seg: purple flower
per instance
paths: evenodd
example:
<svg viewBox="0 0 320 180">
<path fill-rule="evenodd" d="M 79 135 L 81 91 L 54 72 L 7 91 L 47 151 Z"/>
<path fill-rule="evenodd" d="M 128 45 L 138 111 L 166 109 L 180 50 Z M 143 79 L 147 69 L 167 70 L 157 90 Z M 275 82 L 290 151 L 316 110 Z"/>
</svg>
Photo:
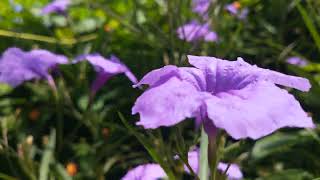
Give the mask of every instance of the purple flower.
<svg viewBox="0 0 320 180">
<path fill-rule="evenodd" d="M 195 21 L 191 21 L 191 22 L 186 24 L 182 26 L 177 29 L 178 37 L 183 40 L 190 42 L 202 40 L 209 42 L 213 42 L 218 40 L 218 38 L 217 34 L 213 31 L 211 31 L 208 23 L 204 24 L 200 24 L 199 22 Z"/>
<path fill-rule="evenodd" d="M 71 4 L 71 0 L 55 0 L 45 6 L 42 10 L 42 14 L 49 14 L 55 12 L 55 13 L 64 14 L 69 5 Z"/>
<path fill-rule="evenodd" d="M 241 4 L 238 2 L 236 1 L 232 3 L 225 6 L 225 9 L 231 13 L 233 15 L 240 19 L 245 19 L 247 16 L 249 12 L 248 8 L 245 8 L 241 9 Z"/>
<path fill-rule="evenodd" d="M 199 150 L 197 149 L 188 152 L 188 162 L 193 171 L 198 174 L 199 172 L 199 155 L 200 157 Z M 231 164 L 226 173 L 226 176 L 227 174 L 229 180 L 233 180 L 242 179 L 243 177 L 242 173 L 239 167 L 235 164 Z M 228 166 L 228 164 L 220 162 L 219 161 L 217 169 L 221 172 L 224 173 Z M 189 170 L 187 166 L 185 164 L 184 168 L 186 172 L 189 172 Z"/>
<path fill-rule="evenodd" d="M 122 179 L 123 180 L 157 180 L 162 178 L 166 178 L 167 176 L 163 169 L 162 169 L 160 165 L 156 164 L 145 164 L 136 167 L 129 171 Z"/>
<path fill-rule="evenodd" d="M 208 18 L 208 12 L 210 5 L 210 0 L 192 0 L 192 8 L 193 12 L 197 13 L 198 14 L 206 19 Z"/>
<path fill-rule="evenodd" d="M 305 59 L 295 56 L 294 57 L 290 57 L 285 61 L 290 64 L 300 66 L 298 67 L 303 67 L 307 65 L 308 65 L 308 63 Z"/>
<path fill-rule="evenodd" d="M 195 117 L 198 123 L 203 123 L 208 134 L 210 135 L 214 134 L 217 128 L 223 129 L 231 136 L 235 139 L 248 138 L 256 139 L 269 134 L 280 128 L 287 127 L 293 127 L 310 128 L 314 127 L 312 120 L 303 110 L 297 100 L 285 90 L 278 87 L 276 84 L 293 88 L 303 91 L 308 91 L 311 86 L 308 80 L 304 78 L 286 75 L 281 73 L 251 65 L 239 58 L 235 61 L 228 61 L 212 57 L 198 56 L 188 56 L 189 61 L 194 67 L 178 67 L 171 65 L 149 72 L 134 88 L 146 83 L 149 87 L 136 101 L 132 109 L 132 114 L 140 113 L 140 120 L 136 125 L 141 125 L 145 128 L 157 128 L 161 126 L 172 126 L 186 119 Z"/>
<path fill-rule="evenodd" d="M 45 50 L 33 50 L 29 52 L 25 52 L 18 48 L 8 48 L 3 54 L 0 60 L 0 82 L 8 84 L 15 87 L 21 84 L 25 81 L 33 79 L 47 79 L 49 82 L 49 84 L 55 86 L 52 78 L 48 71 L 54 68 L 59 64 L 65 64 L 69 62 L 66 57 L 61 55 L 57 55 Z"/>
<path fill-rule="evenodd" d="M 78 61 L 86 60 L 92 65 L 97 73 L 97 76 L 91 87 L 91 92 L 94 94 L 105 84 L 108 79 L 115 75 L 123 73 L 129 78 L 129 80 L 133 82 L 133 83 L 137 83 L 137 79 L 136 78 L 128 68 L 122 63 L 120 61 L 117 57 L 112 55 L 110 59 L 106 59 L 102 56 L 99 54 L 85 54 L 87 55 L 82 55 L 77 58 L 76 57 L 75 63 L 80 62 Z"/>
</svg>

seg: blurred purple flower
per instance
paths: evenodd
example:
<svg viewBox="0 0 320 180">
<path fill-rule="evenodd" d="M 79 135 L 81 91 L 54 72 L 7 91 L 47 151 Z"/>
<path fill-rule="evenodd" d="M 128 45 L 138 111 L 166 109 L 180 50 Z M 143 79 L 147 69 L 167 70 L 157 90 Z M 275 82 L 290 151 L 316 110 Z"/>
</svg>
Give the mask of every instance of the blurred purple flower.
<svg viewBox="0 0 320 180">
<path fill-rule="evenodd" d="M 190 151 L 188 153 L 188 162 L 193 171 L 198 174 L 199 172 L 199 159 L 200 155 L 199 153 L 199 149 L 194 149 L 196 150 Z M 243 175 L 238 165 L 234 164 L 231 164 L 226 173 L 226 176 L 227 174 L 229 180 L 235 180 L 242 179 L 243 177 Z M 223 173 L 227 169 L 228 165 L 228 164 L 220 162 L 219 161 L 218 167 L 217 167 L 219 171 Z M 188 166 L 184 165 L 184 168 L 186 172 L 189 172 Z"/>
<path fill-rule="evenodd" d="M 200 24 L 199 22 L 195 21 L 191 21 L 191 22 L 186 24 L 182 26 L 177 29 L 178 37 L 183 40 L 185 40 L 189 42 L 192 42 L 202 40 L 209 42 L 213 42 L 218 40 L 218 38 L 217 34 L 213 31 L 211 31 L 208 23 L 204 24 Z"/>
<path fill-rule="evenodd" d="M 127 67 L 127 66 L 120 62 L 120 61 L 117 57 L 112 55 L 110 59 L 106 59 L 102 56 L 99 54 L 86 54 L 84 55 L 78 56 L 74 62 L 76 63 L 83 60 L 87 60 L 94 68 L 97 73 L 97 76 L 91 87 L 91 91 L 93 95 L 105 84 L 107 80 L 115 75 L 123 73 L 129 78 L 129 80 L 133 82 L 133 83 L 137 83 L 137 79 Z"/>
<path fill-rule="evenodd" d="M 246 18 L 249 12 L 248 8 L 245 8 L 241 9 L 241 6 L 239 2 L 236 1 L 232 3 L 225 6 L 225 9 L 230 12 L 230 13 L 238 18 L 243 20 L 244 19 Z"/>
<path fill-rule="evenodd" d="M 308 65 L 308 63 L 305 59 L 295 56 L 294 57 L 290 57 L 285 61 L 290 64 L 300 66 L 298 67 L 303 67 L 307 65 Z"/>
<path fill-rule="evenodd" d="M 33 79 L 47 79 L 50 85 L 52 85 L 55 89 L 55 86 L 52 77 L 48 71 L 54 68 L 59 64 L 65 64 L 69 62 L 66 57 L 62 55 L 57 55 L 45 50 L 33 50 L 29 52 L 25 52 L 18 48 L 8 48 L 3 54 L 0 60 L 0 82 L 8 84 L 15 87 L 21 84 L 25 81 Z"/>
<path fill-rule="evenodd" d="M 246 63 L 242 58 L 238 58 L 237 61 L 228 61 L 212 57 L 198 56 L 188 56 L 189 61 L 194 67 L 178 67 L 171 65 L 152 71 L 145 75 L 139 83 L 133 87 L 137 87 L 143 84 L 149 85 L 149 87 L 136 101 L 132 109 L 132 114 L 140 113 L 140 120 L 136 125 L 141 125 L 145 128 L 157 128 L 161 126 L 172 126 L 188 118 L 195 117 L 198 124 L 204 123 L 207 133 L 211 136 L 215 134 L 217 128 L 223 129 L 231 136 L 235 139 L 239 139 L 248 137 L 256 139 L 269 134 L 280 128 L 287 127 L 303 127 L 310 128 L 314 127 L 312 120 L 303 110 L 297 100 L 285 90 L 275 86 L 277 84 L 297 89 L 303 91 L 308 91 L 311 86 L 307 79 L 299 77 L 286 75 L 278 72 L 262 68 Z"/>
<path fill-rule="evenodd" d="M 121 180 L 156 180 L 164 178 L 168 177 L 167 176 L 163 169 L 162 169 L 160 165 L 156 164 L 145 164 L 136 167 L 129 171 L 128 172 Z"/>
<path fill-rule="evenodd" d="M 53 0 L 53 1 L 45 6 L 42 10 L 42 14 L 46 14 L 55 13 L 64 14 L 66 10 L 71 3 L 71 0 Z"/>
<path fill-rule="evenodd" d="M 207 19 L 208 17 L 208 10 L 210 6 L 211 0 L 192 0 L 192 8 L 193 12 L 194 12 L 198 14 L 204 18 Z"/>
</svg>

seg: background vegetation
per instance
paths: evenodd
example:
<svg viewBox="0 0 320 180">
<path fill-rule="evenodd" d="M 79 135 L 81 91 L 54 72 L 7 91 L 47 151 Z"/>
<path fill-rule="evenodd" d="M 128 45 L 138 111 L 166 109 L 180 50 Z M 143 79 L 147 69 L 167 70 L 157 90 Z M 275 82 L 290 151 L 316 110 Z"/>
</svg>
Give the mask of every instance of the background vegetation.
<svg viewBox="0 0 320 180">
<path fill-rule="evenodd" d="M 68 56 L 71 60 L 78 55 L 85 53 L 98 52 L 107 57 L 112 54 L 118 56 L 132 71 L 139 79 L 149 71 L 167 64 L 187 65 L 186 55 L 208 55 L 233 60 L 240 56 L 250 63 L 289 74 L 306 77 L 314 84 L 312 89 L 308 94 L 290 90 L 300 101 L 304 108 L 313 118 L 314 122 L 318 124 L 320 103 L 320 66 L 319 62 L 320 48 L 320 0 L 239 0 L 241 7 L 249 9 L 248 18 L 241 20 L 227 12 L 224 7 L 233 1 L 217 0 L 210 10 L 209 17 L 212 23 L 212 29 L 218 33 L 219 42 L 208 42 L 188 43 L 177 38 L 176 29 L 191 20 L 200 18 L 191 11 L 191 0 L 74 0 L 66 15 L 51 14 L 41 16 L 41 8 L 49 2 L 45 0 L 0 0 L 0 53 L 13 46 L 28 50 L 39 48 L 45 49 Z M 4 84 L 0 84 L 0 121 L 1 125 L 0 152 L 0 179 L 56 179 L 105 179 L 120 179 L 128 169 L 147 162 L 154 162 L 154 158 L 160 158 L 178 174 L 182 172 L 182 164 L 171 160 L 177 152 L 185 152 L 198 141 L 199 133 L 192 121 L 184 122 L 173 128 L 162 128 L 158 130 L 145 130 L 134 125 L 139 116 L 131 116 L 131 108 L 136 98 L 143 91 L 131 88 L 131 84 L 125 77 L 120 75 L 113 78 L 98 93 L 91 108 L 87 108 L 89 90 L 90 84 L 96 76 L 91 66 L 85 62 L 80 64 L 60 66 L 61 72 L 55 78 L 58 88 L 58 97 L 54 96 L 47 83 L 42 81 L 28 82 L 14 89 Z M 228 146 L 224 153 L 223 160 L 239 163 L 246 179 L 311 179 L 320 177 L 320 129 L 316 128 L 312 130 L 286 129 L 256 141 L 244 140 L 237 142 L 228 138 Z M 286 59 L 292 56 L 299 56 L 310 63 L 304 67 L 287 64 Z"/>
</svg>

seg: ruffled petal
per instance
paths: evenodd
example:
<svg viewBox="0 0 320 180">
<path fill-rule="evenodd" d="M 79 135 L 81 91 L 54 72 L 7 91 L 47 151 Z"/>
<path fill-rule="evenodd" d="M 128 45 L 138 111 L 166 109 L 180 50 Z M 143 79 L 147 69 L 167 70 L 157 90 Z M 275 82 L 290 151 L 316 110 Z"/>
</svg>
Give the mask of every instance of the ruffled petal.
<svg viewBox="0 0 320 180">
<path fill-rule="evenodd" d="M 227 133 L 235 139 L 245 138 L 249 137 L 253 139 L 256 139 L 269 134 L 280 128 L 287 127 L 314 128 L 314 125 L 311 118 L 305 113 L 296 99 L 285 90 L 281 89 L 270 82 L 264 81 L 261 81 L 253 83 L 240 90 L 231 90 L 227 92 L 222 92 L 206 100 L 208 117 L 213 121 L 214 125 L 227 131 Z"/>
<path fill-rule="evenodd" d="M 133 86 L 134 87 L 139 87 L 142 85 L 149 85 L 150 88 L 154 87 L 163 83 L 173 77 L 179 77 L 179 68 L 175 66 L 171 65 L 167 65 L 159 69 L 153 70 L 145 75 L 138 83 Z"/>
<path fill-rule="evenodd" d="M 48 70 L 53 68 L 57 66 L 59 64 L 66 64 L 68 63 L 68 59 L 65 56 L 52 53 L 51 52 L 46 50 L 39 49 L 37 50 L 33 50 L 29 52 L 27 52 L 23 59 L 24 66 L 29 69 L 37 73 L 43 77 L 48 77 Z"/>
<path fill-rule="evenodd" d="M 110 59 L 111 61 L 119 64 L 123 66 L 124 68 L 124 73 L 130 81 L 134 84 L 138 83 L 138 81 L 134 74 L 133 74 L 127 66 L 120 61 L 120 59 L 113 55 L 111 55 Z"/>
<path fill-rule="evenodd" d="M 145 128 L 156 128 L 162 126 L 171 126 L 176 124 L 188 118 L 194 117 L 199 108 L 203 101 L 205 95 L 197 90 L 193 85 L 185 81 L 182 81 L 175 77 L 171 77 L 167 82 L 155 87 L 150 89 L 145 92 L 137 99 L 133 108 L 132 109 L 132 114 L 140 113 L 140 120 L 136 125 L 141 125 Z"/>
<path fill-rule="evenodd" d="M 140 82 L 134 85 L 133 87 L 138 87 L 145 84 L 145 85 L 149 85 L 149 89 L 162 84 L 169 80 L 170 78 L 175 77 L 181 79 L 179 80 L 184 80 L 190 83 L 194 86 L 199 90 L 205 90 L 206 85 L 205 78 L 205 77 L 202 71 L 198 69 L 194 68 L 186 67 L 179 68 L 175 66 L 171 65 L 167 65 L 169 66 L 165 66 L 162 68 L 154 70 L 145 75 L 140 81 Z"/>
<path fill-rule="evenodd" d="M 121 64 L 116 62 L 111 61 L 105 58 L 99 54 L 95 53 L 96 54 L 90 54 L 82 55 L 77 58 L 76 58 L 75 62 L 78 62 L 86 59 L 91 64 L 92 64 L 97 72 L 103 71 L 103 72 L 111 74 L 116 74 L 125 72 L 126 68 Z"/>
<path fill-rule="evenodd" d="M 95 92 L 99 90 L 105 83 L 109 78 L 115 75 L 123 73 L 127 76 L 130 81 L 134 83 L 138 83 L 136 78 L 126 65 L 121 62 L 116 56 L 112 55 L 111 55 L 110 59 L 107 59 L 97 53 L 94 54 L 85 54 L 78 57 L 73 61 L 73 63 L 77 63 L 81 61 L 86 60 L 92 65 L 97 73 L 97 77 L 91 87 L 92 91 Z"/>
<path fill-rule="evenodd" d="M 168 177 L 167 176 L 165 172 L 161 167 L 160 165 L 156 164 L 145 164 L 136 167 L 129 171 L 128 172 L 125 176 L 120 179 L 123 180 L 156 180 L 164 178 Z"/>
<path fill-rule="evenodd" d="M 311 86 L 308 80 L 304 78 L 293 76 L 287 75 L 274 71 L 267 69 L 260 68 L 256 66 L 251 65 L 245 62 L 242 58 L 238 58 L 237 61 L 229 61 L 216 58 L 212 57 L 200 56 L 188 56 L 189 63 L 198 68 L 208 73 L 207 80 L 211 86 L 206 90 L 213 93 L 217 93 L 225 91 L 232 90 L 240 89 L 244 87 L 252 82 L 259 81 L 268 81 L 277 84 L 297 89 L 303 91 L 308 91 Z"/>
<path fill-rule="evenodd" d="M 64 64 L 68 62 L 67 58 L 65 56 L 54 54 L 48 51 L 44 50 L 34 50 L 29 52 L 25 52 L 18 48 L 8 48 L 3 54 L 0 60 L 0 82 L 6 83 L 14 87 L 18 86 L 25 81 L 33 79 L 39 79 L 44 78 L 48 79 L 50 75 L 49 74 L 48 70 L 54 67 L 58 64 Z"/>
</svg>

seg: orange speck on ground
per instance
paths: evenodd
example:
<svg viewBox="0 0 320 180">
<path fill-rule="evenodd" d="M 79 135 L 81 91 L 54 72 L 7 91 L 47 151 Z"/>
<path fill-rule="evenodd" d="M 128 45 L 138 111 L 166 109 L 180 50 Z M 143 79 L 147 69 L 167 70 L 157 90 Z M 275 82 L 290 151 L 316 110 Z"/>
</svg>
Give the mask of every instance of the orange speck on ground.
<svg viewBox="0 0 320 180">
<path fill-rule="evenodd" d="M 236 1 L 231 4 L 237 9 L 240 9 L 241 7 L 241 6 L 240 2 Z"/>
<path fill-rule="evenodd" d="M 34 109 L 30 112 L 29 113 L 29 119 L 33 121 L 35 121 L 39 118 L 40 114 L 40 111 L 36 109 Z"/>
<path fill-rule="evenodd" d="M 66 170 L 69 175 L 71 176 L 75 176 L 77 172 L 78 168 L 77 170 L 77 165 L 75 163 L 71 162 L 69 162 L 66 166 Z"/>
</svg>

